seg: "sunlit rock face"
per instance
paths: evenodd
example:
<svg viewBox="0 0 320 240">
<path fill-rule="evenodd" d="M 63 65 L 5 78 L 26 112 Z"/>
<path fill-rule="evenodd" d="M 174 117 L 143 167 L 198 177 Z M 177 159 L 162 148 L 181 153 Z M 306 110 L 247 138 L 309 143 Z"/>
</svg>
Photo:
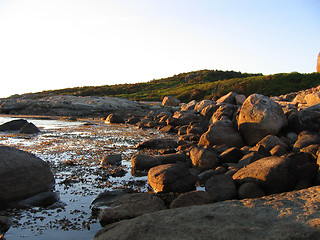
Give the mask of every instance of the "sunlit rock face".
<svg viewBox="0 0 320 240">
<path fill-rule="evenodd" d="M 320 73 L 320 54 L 319 52 L 317 63 L 317 72 Z"/>
</svg>

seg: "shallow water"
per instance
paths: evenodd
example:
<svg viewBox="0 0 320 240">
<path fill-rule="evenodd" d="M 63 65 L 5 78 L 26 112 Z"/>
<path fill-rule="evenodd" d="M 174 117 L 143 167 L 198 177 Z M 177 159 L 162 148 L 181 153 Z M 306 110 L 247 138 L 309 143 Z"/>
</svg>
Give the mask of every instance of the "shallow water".
<svg viewBox="0 0 320 240">
<path fill-rule="evenodd" d="M 61 200 L 65 206 L 52 209 L 36 208 L 21 210 L 0 211 L 0 215 L 7 215 L 11 217 L 14 223 L 5 236 L 7 240 L 24 239 L 45 239 L 49 240 L 62 239 L 93 239 L 95 233 L 101 228 L 95 217 L 91 214 L 90 204 L 97 195 L 102 192 L 120 188 L 143 192 L 148 191 L 147 176 L 137 177 L 132 175 L 130 159 L 137 151 L 134 145 L 148 138 L 164 137 L 155 130 L 143 130 L 137 129 L 133 126 L 123 125 L 107 125 L 102 122 L 91 120 L 91 124 L 83 124 L 86 122 L 73 122 L 54 120 L 26 119 L 34 124 L 42 131 L 38 135 L 25 135 L 13 132 L 0 133 L 0 144 L 15 147 L 32 153 L 49 163 L 55 176 L 56 182 L 55 191 L 59 193 Z M 100 167 L 100 160 L 106 155 L 120 153 L 122 156 L 122 167 L 105 169 Z M 125 170 L 126 174 L 120 178 L 115 176 L 119 170 Z M 12 118 L 0 117 L 0 124 L 12 120 Z"/>
</svg>

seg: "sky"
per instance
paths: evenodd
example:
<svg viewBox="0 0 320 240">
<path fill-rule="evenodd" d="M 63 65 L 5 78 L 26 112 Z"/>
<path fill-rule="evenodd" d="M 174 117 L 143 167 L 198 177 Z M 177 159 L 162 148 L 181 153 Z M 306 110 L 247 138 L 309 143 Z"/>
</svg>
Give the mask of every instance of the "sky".
<svg viewBox="0 0 320 240">
<path fill-rule="evenodd" d="M 222 70 L 231 70 L 243 72 L 268 74 L 296 72 L 307 73 L 315 72 L 317 57 L 320 51 L 320 0 L 167 0 L 0 0 L 0 97 L 7 97 L 14 94 L 18 94 L 71 87 L 109 85 L 127 83 L 145 82 L 155 79 L 168 77 L 181 73 L 205 69 Z"/>
</svg>

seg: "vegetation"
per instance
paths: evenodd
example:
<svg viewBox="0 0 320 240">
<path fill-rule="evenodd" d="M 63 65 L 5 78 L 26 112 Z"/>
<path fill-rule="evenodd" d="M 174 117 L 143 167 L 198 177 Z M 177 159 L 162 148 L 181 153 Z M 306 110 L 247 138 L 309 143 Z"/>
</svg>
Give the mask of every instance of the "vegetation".
<svg viewBox="0 0 320 240">
<path fill-rule="evenodd" d="M 50 91 L 46 91 L 36 94 L 40 97 L 50 94 L 61 95 L 90 96 L 104 96 L 121 97 L 133 100 L 146 101 L 161 101 L 164 96 L 169 95 L 176 97 L 183 102 L 187 102 L 191 100 L 212 99 L 216 99 L 226 94 L 231 91 L 242 94 L 247 96 L 253 93 L 259 93 L 268 96 L 274 96 L 302 90 L 320 85 L 320 73 L 301 74 L 297 72 L 276 74 L 267 76 L 260 74 L 252 74 L 230 71 L 208 70 L 201 70 L 187 73 L 183 73 L 167 78 L 142 83 L 95 86 L 77 87 Z"/>
</svg>

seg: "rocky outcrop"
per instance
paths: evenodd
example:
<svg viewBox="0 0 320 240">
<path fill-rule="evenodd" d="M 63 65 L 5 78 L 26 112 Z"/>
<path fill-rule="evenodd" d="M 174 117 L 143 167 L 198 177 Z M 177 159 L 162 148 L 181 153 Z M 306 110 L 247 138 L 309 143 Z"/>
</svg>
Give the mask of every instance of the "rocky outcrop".
<svg viewBox="0 0 320 240">
<path fill-rule="evenodd" d="M 26 95 L 15 98 L 14 97 L 10 98 L 0 99 L 0 113 L 9 114 L 38 115 L 47 115 L 70 116 L 82 116 L 103 115 L 109 112 L 120 112 L 124 114 L 131 110 L 137 113 L 141 112 L 144 108 L 148 108 L 148 105 L 124 99 L 111 97 L 81 97 L 65 95 L 60 95 L 38 98 Z"/>
<path fill-rule="evenodd" d="M 234 239 L 235 237 L 240 240 L 249 239 L 297 239 L 314 240 L 319 239 L 320 233 L 320 211 L 317 210 L 320 203 L 320 186 L 312 187 L 312 188 L 259 198 L 253 199 L 236 200 L 183 208 L 171 209 L 144 215 L 131 220 L 114 223 L 106 226 L 95 235 L 95 240 L 114 239 L 118 240 L 131 239 L 224 239 Z"/>
<path fill-rule="evenodd" d="M 20 200 L 31 196 L 36 194 L 47 190 L 53 187 L 55 182 L 54 177 L 48 164 L 39 158 L 34 155 L 17 149 L 12 147 L 0 146 L 0 190 L 1 188 L 0 202 L 6 204 L 16 200 Z"/>
</svg>

